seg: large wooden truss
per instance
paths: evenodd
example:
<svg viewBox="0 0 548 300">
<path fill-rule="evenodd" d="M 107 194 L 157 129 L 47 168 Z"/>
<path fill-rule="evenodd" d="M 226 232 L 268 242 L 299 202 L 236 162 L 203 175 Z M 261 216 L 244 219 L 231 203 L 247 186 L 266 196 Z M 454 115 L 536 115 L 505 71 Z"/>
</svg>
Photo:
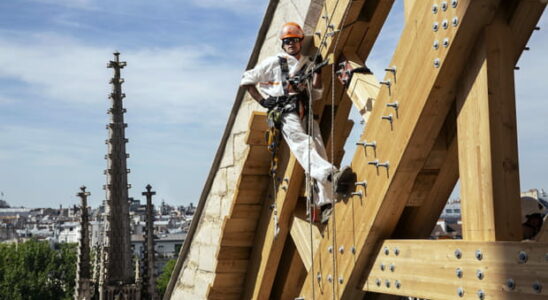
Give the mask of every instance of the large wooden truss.
<svg viewBox="0 0 548 300">
<path fill-rule="evenodd" d="M 346 88 L 337 81 L 331 91 L 331 72 L 324 72 L 325 100 L 317 109 L 330 158 L 338 165 L 344 153 L 342 149 L 353 123 L 347 119 L 353 102 L 368 121 L 350 164 L 360 183 L 351 197 L 337 203 L 332 217 L 326 227 L 309 226 L 304 213 L 304 172 L 286 147 L 280 150 L 279 184 L 274 184 L 268 175 L 270 160 L 262 142 L 264 115 L 254 114 L 250 123 L 248 158 L 242 172 L 230 217 L 226 219 L 222 235 L 215 280 L 210 286 L 208 298 L 280 299 L 350 299 L 379 297 L 378 293 L 436 299 L 546 299 L 548 295 L 548 233 L 541 233 L 542 241 L 521 243 L 520 204 L 514 86 L 514 67 L 546 5 L 536 0 L 424 0 L 406 0 L 406 25 L 381 86 L 371 74 L 355 73 Z M 316 29 L 315 44 L 334 66 L 342 62 L 353 67 L 363 66 L 393 4 L 393 0 L 326 0 Z M 426 241 L 459 177 L 461 184 L 463 240 Z"/>
</svg>

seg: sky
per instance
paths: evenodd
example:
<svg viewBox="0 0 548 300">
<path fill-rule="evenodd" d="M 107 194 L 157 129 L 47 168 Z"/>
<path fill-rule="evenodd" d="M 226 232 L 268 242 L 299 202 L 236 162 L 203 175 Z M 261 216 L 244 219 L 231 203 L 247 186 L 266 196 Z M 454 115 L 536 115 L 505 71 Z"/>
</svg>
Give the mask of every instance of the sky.
<svg viewBox="0 0 548 300">
<path fill-rule="evenodd" d="M 88 201 L 94 208 L 104 200 L 103 192 L 107 131 L 111 70 L 105 67 L 115 51 L 120 51 L 122 60 L 129 64 L 122 71 L 125 109 L 126 133 L 128 139 L 130 196 L 139 199 L 147 184 L 151 184 L 157 193 L 153 201 L 178 205 L 197 204 L 232 107 L 240 79 L 249 59 L 268 0 L 160 0 L 156 1 L 128 0 L 20 0 L 0 2 L 0 194 L 12 206 L 39 207 L 54 207 L 78 204 L 79 200 L 75 195 L 84 184 L 92 194 Z M 546 121 L 548 114 L 546 73 L 548 46 L 548 36 L 541 30 L 534 33 L 529 45 L 531 50 L 524 53 L 518 64 L 521 68 L 516 73 L 516 91 L 520 155 L 521 190 L 532 188 L 548 188 L 546 172 L 548 168 L 548 137 Z M 398 0 L 367 63 L 376 74 L 384 74 L 383 70 L 389 63 L 403 26 L 402 3 Z M 347 156 L 352 157 L 354 144 L 362 128 L 357 121 L 347 147 Z M 548 21 L 545 16 L 538 25 L 548 29 Z M 355 111 L 351 117 L 359 120 Z"/>
</svg>

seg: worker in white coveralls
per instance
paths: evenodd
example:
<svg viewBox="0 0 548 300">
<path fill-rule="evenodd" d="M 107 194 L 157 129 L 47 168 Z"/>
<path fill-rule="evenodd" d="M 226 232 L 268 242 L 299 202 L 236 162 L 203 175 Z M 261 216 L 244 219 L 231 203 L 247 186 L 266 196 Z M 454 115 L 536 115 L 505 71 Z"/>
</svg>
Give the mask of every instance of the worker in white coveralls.
<svg viewBox="0 0 548 300">
<path fill-rule="evenodd" d="M 312 61 L 307 57 L 301 54 L 302 43 L 304 36 L 304 32 L 298 24 L 290 22 L 283 25 L 280 35 L 283 52 L 265 59 L 259 63 L 252 69 L 244 72 L 241 83 L 258 103 L 269 111 L 269 118 L 273 120 L 293 154 L 306 172 L 310 172 L 310 176 L 316 181 L 315 204 L 321 208 L 321 223 L 327 222 L 332 210 L 332 187 L 335 182 L 337 193 L 341 193 L 343 189 L 348 190 L 347 180 L 343 183 L 342 178 L 347 178 L 353 174 L 355 181 L 355 174 L 347 167 L 339 171 L 328 161 L 325 149 L 317 121 L 313 121 L 313 136 L 309 136 L 305 130 L 306 119 L 309 95 L 306 82 L 295 82 L 293 79 L 304 74 L 311 64 L 319 64 L 318 59 Z M 321 95 L 321 67 L 314 71 L 312 78 L 312 100 L 317 100 Z M 309 168 L 309 156 L 310 158 L 310 171 Z M 259 90 L 255 87 L 259 84 Z"/>
</svg>

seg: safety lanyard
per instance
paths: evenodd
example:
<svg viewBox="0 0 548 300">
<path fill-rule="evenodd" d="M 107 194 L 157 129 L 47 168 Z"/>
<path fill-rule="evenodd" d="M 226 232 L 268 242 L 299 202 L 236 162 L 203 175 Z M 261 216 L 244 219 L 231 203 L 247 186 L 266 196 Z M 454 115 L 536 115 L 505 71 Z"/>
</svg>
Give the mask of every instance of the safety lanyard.
<svg viewBox="0 0 548 300">
<path fill-rule="evenodd" d="M 282 85 L 285 97 L 286 96 L 288 96 L 289 92 L 288 88 L 289 84 L 288 80 L 289 76 L 289 70 L 288 65 L 287 58 L 278 55 L 280 67 L 281 69 Z"/>
</svg>

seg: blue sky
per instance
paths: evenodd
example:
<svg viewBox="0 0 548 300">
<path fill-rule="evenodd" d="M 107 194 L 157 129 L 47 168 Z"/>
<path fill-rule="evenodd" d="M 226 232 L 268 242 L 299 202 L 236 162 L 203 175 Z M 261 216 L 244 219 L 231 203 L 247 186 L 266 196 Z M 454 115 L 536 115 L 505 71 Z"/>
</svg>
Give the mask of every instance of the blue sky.
<svg viewBox="0 0 548 300">
<path fill-rule="evenodd" d="M 96 207 L 104 198 L 103 190 L 107 131 L 108 115 L 111 69 L 105 68 L 115 49 L 129 65 L 123 70 L 126 114 L 130 175 L 130 196 L 140 198 L 145 186 L 150 183 L 157 192 L 156 200 L 178 205 L 197 202 L 233 103 L 241 74 L 247 63 L 268 1 L 246 0 L 122 1 L 90 0 L 20 0 L 0 2 L 0 190 L 11 206 L 48 207 L 66 206 L 79 203 L 75 195 L 82 184 L 91 191 L 90 204 Z M 530 43 L 531 51 L 525 53 L 519 63 L 521 70 L 516 73 L 522 189 L 546 186 L 548 134 L 544 122 L 548 114 L 546 102 L 546 74 L 548 43 L 546 33 L 535 32 Z M 402 27 L 401 1 L 398 1 L 368 62 L 373 71 L 380 75 L 389 61 Z M 358 124 L 349 142 L 354 143 L 360 128 Z M 544 17 L 539 26 L 548 28 L 548 21 Z M 351 156 L 353 149 L 346 151 Z"/>
</svg>

